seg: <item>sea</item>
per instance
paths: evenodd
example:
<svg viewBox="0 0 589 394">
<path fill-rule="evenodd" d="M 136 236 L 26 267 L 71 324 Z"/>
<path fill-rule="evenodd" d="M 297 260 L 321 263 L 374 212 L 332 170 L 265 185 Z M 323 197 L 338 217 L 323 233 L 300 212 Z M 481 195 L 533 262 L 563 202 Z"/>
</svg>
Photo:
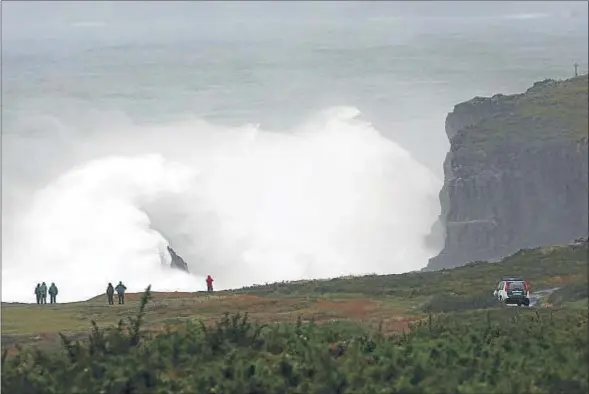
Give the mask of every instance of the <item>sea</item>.
<svg viewBox="0 0 589 394">
<path fill-rule="evenodd" d="M 320 2 L 220 1 L 210 2 L 2 1 L 2 302 L 33 302 L 33 288 L 40 282 L 57 284 L 61 302 L 78 301 L 103 293 L 108 282 L 123 281 L 131 291 L 140 291 L 149 285 L 156 291 L 203 291 L 207 274 L 214 278 L 216 290 L 284 281 L 323 279 L 347 275 L 390 274 L 419 270 L 440 250 L 443 241 L 425 242 L 440 212 L 438 194 L 444 180 L 442 164 L 450 145 L 444 130 L 445 117 L 457 104 L 477 96 L 520 93 L 539 80 L 568 78 L 588 70 L 588 2 L 416 2 L 324 1 Z M 188 263 L 190 274 L 169 268 L 168 244 Z"/>
</svg>

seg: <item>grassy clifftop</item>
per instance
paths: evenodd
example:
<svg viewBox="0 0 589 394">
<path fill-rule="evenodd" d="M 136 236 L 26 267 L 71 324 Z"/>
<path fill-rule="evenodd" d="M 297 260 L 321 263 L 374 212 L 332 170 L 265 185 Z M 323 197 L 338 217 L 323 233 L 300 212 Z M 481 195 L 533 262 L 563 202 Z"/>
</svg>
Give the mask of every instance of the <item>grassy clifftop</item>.
<svg viewBox="0 0 589 394">
<path fill-rule="evenodd" d="M 585 393 L 588 388 L 587 314 L 575 311 L 532 311 L 504 310 L 501 314 L 476 312 L 433 318 L 412 326 L 410 332 L 391 336 L 363 327 L 303 324 L 265 326 L 251 323 L 237 315 L 220 320 L 215 326 L 209 328 L 189 322 L 179 329 L 162 332 L 154 336 L 142 330 L 145 303 L 141 305 L 139 314 L 128 323 L 109 330 L 93 329 L 86 343 L 76 343 L 65 337 L 60 352 L 23 352 L 11 358 L 2 357 L 2 391 L 13 394 L 107 393 L 111 394 L 192 393 L 252 394 L 395 393 Z"/>
<path fill-rule="evenodd" d="M 571 245 L 523 250 L 497 263 L 479 262 L 453 269 L 431 272 L 415 272 L 398 275 L 370 276 L 271 284 L 215 293 L 211 296 L 205 293 L 153 293 L 152 301 L 147 305 L 145 323 L 151 329 L 158 330 L 167 324 L 175 324 L 181 321 L 203 321 L 208 324 L 215 321 L 224 313 L 248 312 L 253 319 L 263 322 L 292 322 L 298 318 L 320 322 L 353 321 L 373 326 L 384 324 L 383 329 L 388 332 L 406 329 L 409 323 L 420 319 L 427 312 L 441 312 L 500 307 L 491 296 L 494 287 L 503 276 L 521 275 L 531 282 L 532 291 L 569 285 L 578 287 L 586 284 L 588 275 L 587 242 Z M 139 302 L 139 294 L 127 294 L 127 305 L 108 306 L 104 295 L 82 302 L 41 306 L 34 304 L 2 304 L 2 346 L 9 346 L 16 343 L 40 345 L 54 343 L 58 332 L 66 332 L 76 336 L 84 336 L 91 320 L 103 326 L 113 326 L 119 319 L 132 316 Z M 569 292 L 564 292 L 558 302 L 566 302 Z M 575 300 L 580 298 L 575 291 Z"/>
<path fill-rule="evenodd" d="M 478 121 L 463 129 L 453 138 L 452 144 L 461 147 L 473 145 L 488 144 L 503 141 L 526 143 L 534 141 L 556 140 L 579 141 L 587 142 L 588 128 L 588 105 L 589 99 L 588 74 L 560 81 L 550 80 L 538 82 L 524 93 L 513 95 L 497 95 L 490 98 L 477 98 L 456 106 L 454 113 L 468 116 L 468 112 L 481 112 L 477 107 L 487 107 Z"/>
<path fill-rule="evenodd" d="M 483 289 L 487 291 L 491 288 L 504 276 L 520 275 L 531 281 L 536 288 L 541 288 L 571 282 L 587 281 L 588 270 L 587 253 L 587 243 L 536 248 L 536 249 L 523 250 L 496 263 L 476 262 L 457 268 L 432 272 L 414 272 L 397 275 L 375 275 L 335 279 L 277 283 L 262 286 L 248 287 L 234 292 L 268 296 L 293 296 L 331 294 L 344 294 L 372 296 L 390 296 L 406 298 L 452 292 L 461 295 L 473 294 Z"/>
<path fill-rule="evenodd" d="M 2 304 L 2 391 L 17 394 L 45 393 L 52 394 L 92 392 L 141 394 L 167 392 L 188 393 L 426 393 L 587 392 L 588 373 L 587 311 L 566 305 L 569 299 L 587 302 L 587 242 L 521 251 L 497 263 L 474 263 L 454 269 L 432 272 L 274 284 L 217 293 L 213 296 L 196 293 L 163 293 L 129 294 L 127 305 L 107 306 L 103 295 L 85 302 L 51 305 Z M 561 308 L 507 308 L 494 301 L 490 293 L 497 282 L 504 275 L 520 275 L 531 281 L 534 290 L 562 285 L 554 300 Z M 17 349 L 11 345 L 33 345 L 34 349 Z M 238 314 L 247 312 L 255 324 Z M 58 332 L 66 333 L 59 346 Z"/>
</svg>

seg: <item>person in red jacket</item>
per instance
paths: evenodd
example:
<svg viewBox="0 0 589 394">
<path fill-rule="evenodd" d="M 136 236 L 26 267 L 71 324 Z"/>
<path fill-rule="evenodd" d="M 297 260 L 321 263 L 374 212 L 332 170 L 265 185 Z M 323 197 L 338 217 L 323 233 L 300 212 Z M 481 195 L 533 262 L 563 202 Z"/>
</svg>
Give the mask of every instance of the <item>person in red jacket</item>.
<svg viewBox="0 0 589 394">
<path fill-rule="evenodd" d="M 213 279 L 209 274 L 206 279 L 207 287 L 207 291 L 209 292 L 213 292 Z"/>
</svg>

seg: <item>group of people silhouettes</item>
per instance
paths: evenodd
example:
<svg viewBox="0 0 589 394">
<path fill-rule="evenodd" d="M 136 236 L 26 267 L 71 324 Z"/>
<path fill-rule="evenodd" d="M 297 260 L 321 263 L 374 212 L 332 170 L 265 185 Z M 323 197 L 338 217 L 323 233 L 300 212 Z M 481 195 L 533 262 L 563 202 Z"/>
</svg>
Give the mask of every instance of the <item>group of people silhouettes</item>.
<svg viewBox="0 0 589 394">
<path fill-rule="evenodd" d="M 46 304 L 47 298 L 47 294 L 51 295 L 50 296 L 50 304 L 56 303 L 56 297 L 58 293 L 58 288 L 53 281 L 48 289 L 45 281 L 40 284 L 38 282 L 33 293 L 36 295 L 36 304 Z"/>
<path fill-rule="evenodd" d="M 107 290 L 106 288 L 106 293 L 109 306 L 110 305 L 114 305 L 114 292 L 116 291 L 118 298 L 118 304 L 122 305 L 124 302 L 126 287 L 122 282 L 123 281 L 119 281 L 118 285 L 115 287 L 113 287 L 112 283 L 108 283 Z"/>
<path fill-rule="evenodd" d="M 46 304 L 47 294 L 50 294 L 50 303 L 56 303 L 56 297 L 58 293 L 58 289 L 53 281 L 48 289 L 45 281 L 40 284 L 38 283 L 34 292 L 36 296 L 37 304 Z M 127 288 L 120 280 L 117 286 L 113 287 L 112 283 L 108 283 L 106 291 L 107 299 L 109 305 L 114 305 L 114 293 L 117 292 L 118 302 L 121 305 L 125 303 L 125 292 Z M 207 292 L 213 292 L 213 278 L 208 274 L 206 280 L 207 288 Z"/>
<path fill-rule="evenodd" d="M 116 287 L 113 287 L 112 283 L 108 283 L 106 291 L 107 299 L 109 305 L 114 305 L 114 294 L 116 291 L 118 298 L 118 304 L 125 304 L 125 292 L 127 288 L 120 280 Z M 207 288 L 207 292 L 213 292 L 213 279 L 209 274 L 206 279 Z"/>
</svg>

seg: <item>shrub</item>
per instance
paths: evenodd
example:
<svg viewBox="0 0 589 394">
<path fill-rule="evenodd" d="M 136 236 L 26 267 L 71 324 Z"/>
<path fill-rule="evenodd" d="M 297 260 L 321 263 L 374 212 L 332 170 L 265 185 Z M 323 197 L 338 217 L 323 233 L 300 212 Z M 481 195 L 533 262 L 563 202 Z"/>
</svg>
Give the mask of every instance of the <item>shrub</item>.
<svg viewBox="0 0 589 394">
<path fill-rule="evenodd" d="M 494 308 L 498 307 L 502 305 L 488 292 L 483 292 L 475 295 L 469 295 L 445 294 L 435 295 L 424 305 L 423 310 L 427 313 L 450 312 L 479 309 Z"/>
<path fill-rule="evenodd" d="M 124 393 L 221 393 L 225 394 L 298 393 L 320 394 L 343 393 L 496 393 L 520 392 L 539 393 L 580 393 L 588 390 L 587 314 L 569 311 L 520 311 L 515 308 L 469 312 L 430 318 L 414 325 L 410 332 L 388 337 L 367 328 L 363 331 L 344 325 L 318 325 L 311 323 L 281 324 L 266 326 L 250 322 L 246 315 L 226 315 L 213 327 L 192 323 L 150 334 L 141 330 L 144 309 L 150 297 L 149 287 L 145 294 L 137 317 L 110 329 L 93 328 L 87 342 L 73 342 L 64 336 L 62 350 L 55 353 L 23 349 L 15 357 L 2 356 L 2 392 L 11 394 Z"/>
<path fill-rule="evenodd" d="M 589 298 L 589 283 L 585 282 L 580 283 L 574 283 L 568 284 L 556 290 L 548 297 L 547 301 L 554 306 L 559 306 L 566 302 L 577 301 Z"/>
</svg>

